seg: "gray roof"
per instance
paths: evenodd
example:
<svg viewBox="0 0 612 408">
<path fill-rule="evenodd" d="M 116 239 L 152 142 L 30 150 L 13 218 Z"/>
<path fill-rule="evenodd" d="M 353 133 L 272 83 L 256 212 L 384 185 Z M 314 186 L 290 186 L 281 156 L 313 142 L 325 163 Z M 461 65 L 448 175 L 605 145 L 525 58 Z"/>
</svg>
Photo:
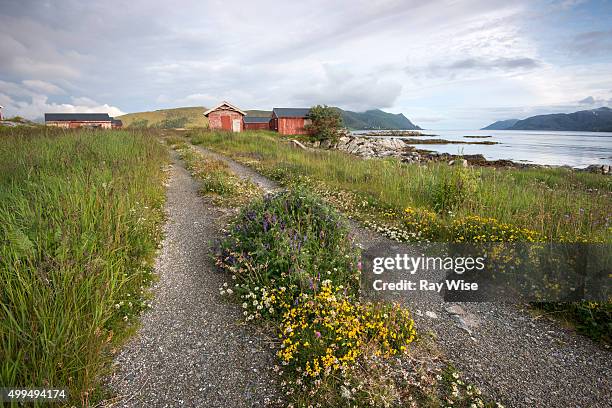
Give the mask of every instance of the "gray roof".
<svg viewBox="0 0 612 408">
<path fill-rule="evenodd" d="M 243 116 L 244 123 L 267 123 L 270 121 L 270 117 L 259 117 L 249 116 L 245 116 L 244 118 Z"/>
<path fill-rule="evenodd" d="M 113 119 L 106 113 L 45 113 L 45 121 L 110 121 Z"/>
<path fill-rule="evenodd" d="M 309 114 L 310 108 L 274 108 L 273 113 L 279 118 L 306 118 Z"/>
</svg>

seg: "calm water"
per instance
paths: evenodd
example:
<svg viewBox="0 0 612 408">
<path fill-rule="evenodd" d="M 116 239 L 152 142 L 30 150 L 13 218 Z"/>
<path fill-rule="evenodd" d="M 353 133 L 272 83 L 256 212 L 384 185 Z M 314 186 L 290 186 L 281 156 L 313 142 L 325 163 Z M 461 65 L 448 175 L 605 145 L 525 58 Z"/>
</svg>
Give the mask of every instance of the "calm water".
<svg viewBox="0 0 612 408">
<path fill-rule="evenodd" d="M 477 130 L 472 131 L 444 130 L 424 130 L 423 133 L 433 134 L 437 136 L 419 136 L 418 139 L 436 138 L 448 140 L 475 141 L 492 141 L 500 143 L 495 145 L 447 145 L 425 144 L 413 145 L 417 148 L 452 154 L 481 154 L 488 160 L 506 159 L 518 162 L 551 165 L 568 165 L 574 167 L 585 167 L 592 164 L 605 164 L 612 165 L 612 132 L 513 131 Z M 468 135 L 488 135 L 493 137 L 482 139 L 464 138 Z"/>
</svg>

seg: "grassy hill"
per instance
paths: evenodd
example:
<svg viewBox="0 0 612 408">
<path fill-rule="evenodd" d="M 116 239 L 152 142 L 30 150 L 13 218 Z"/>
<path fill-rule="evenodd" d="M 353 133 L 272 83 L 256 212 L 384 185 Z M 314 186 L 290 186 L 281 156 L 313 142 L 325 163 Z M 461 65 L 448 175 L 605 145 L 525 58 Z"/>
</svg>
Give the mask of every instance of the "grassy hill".
<svg viewBox="0 0 612 408">
<path fill-rule="evenodd" d="M 187 107 L 168 109 L 164 109 L 146 112 L 130 113 L 116 118 L 122 120 L 125 127 L 158 128 L 195 128 L 208 127 L 208 120 L 203 114 L 208 108 L 199 106 L 201 107 Z M 270 116 L 272 111 L 254 110 L 246 110 L 247 114 L 251 116 L 262 117 Z"/>
<path fill-rule="evenodd" d="M 122 120 L 125 127 L 140 127 L 144 128 L 148 127 L 171 128 L 185 128 L 204 127 L 208 126 L 208 119 L 203 114 L 206 108 L 202 107 L 181 107 L 183 108 L 165 109 L 147 112 L 130 113 L 116 118 Z"/>
<path fill-rule="evenodd" d="M 208 127 L 208 120 L 203 114 L 207 108 L 203 107 L 182 107 L 184 108 L 165 109 L 147 112 L 130 113 L 116 118 L 122 120 L 125 127 L 144 127 L 167 128 L 185 128 Z M 402 130 L 411 129 L 420 129 L 402 114 L 395 114 L 389 113 L 379 110 L 371 110 L 364 112 L 359 112 L 345 111 L 339 108 L 335 108 L 341 113 L 343 119 L 344 125 L 350 129 L 357 130 L 380 129 Z M 263 117 L 267 117 L 271 116 L 271 111 L 259 110 L 246 110 L 248 116 Z"/>
</svg>

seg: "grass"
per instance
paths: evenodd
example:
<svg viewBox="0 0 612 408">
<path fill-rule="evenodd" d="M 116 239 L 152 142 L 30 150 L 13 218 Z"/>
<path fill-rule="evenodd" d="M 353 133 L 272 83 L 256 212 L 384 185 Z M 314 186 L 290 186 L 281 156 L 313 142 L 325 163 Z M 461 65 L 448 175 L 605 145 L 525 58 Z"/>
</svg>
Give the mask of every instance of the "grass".
<svg viewBox="0 0 612 408">
<path fill-rule="evenodd" d="M 464 170 L 473 182 L 473 191 L 439 215 L 446 222 L 465 216 L 476 216 L 494 219 L 501 223 L 527 228 L 552 240 L 611 241 L 612 223 L 609 204 L 612 197 L 612 178 L 600 175 L 563 169 L 510 169 L 474 168 Z M 390 209 L 400 214 L 407 208 L 433 210 L 440 206 L 440 190 L 448 180 L 452 180 L 456 169 L 443 163 L 435 163 L 426 165 L 404 164 L 395 159 L 377 160 L 365 160 L 337 151 L 306 151 L 291 147 L 275 134 L 268 132 L 244 132 L 239 134 L 193 131 L 191 135 L 192 143 L 205 145 L 252 165 L 277 179 L 307 177 L 332 189 L 352 192 L 380 209 Z"/>
<path fill-rule="evenodd" d="M 100 397 L 99 379 L 107 370 L 112 350 L 133 331 L 132 317 L 147 307 L 146 288 L 152 278 L 152 260 L 160 238 L 165 177 L 162 168 L 167 161 L 166 149 L 144 133 L 124 131 L 69 131 L 41 128 L 37 129 L 0 129 L 0 281 L 0 383 L 6 386 L 33 387 L 68 387 L 71 403 L 85 405 Z"/>
<path fill-rule="evenodd" d="M 612 196 L 612 177 L 557 168 L 504 169 L 482 168 L 465 168 L 439 163 L 423 165 L 402 163 L 393 159 L 365 160 L 341 152 L 320 150 L 306 151 L 291 147 L 284 138 L 270 132 L 244 132 L 239 134 L 193 131 L 189 135 L 193 144 L 202 144 L 228 155 L 287 185 L 304 182 L 342 212 L 361 221 L 367 226 L 396 240 L 407 241 L 504 242 L 508 241 L 531 242 L 535 241 L 612 243 L 612 216 L 609 209 Z M 607 346 L 612 335 L 610 320 L 610 306 L 609 302 L 549 303 L 535 306 L 554 312 L 551 316 L 571 321 L 579 332 Z"/>
<path fill-rule="evenodd" d="M 178 153 L 193 177 L 200 182 L 200 193 L 211 198 L 215 204 L 222 206 L 232 206 L 243 205 L 262 193 L 261 189 L 253 183 L 248 180 L 244 180 L 234 174 L 226 163 L 222 161 L 203 154 L 192 148 L 182 140 L 177 138 L 169 137 L 165 141 L 171 145 Z"/>
</svg>

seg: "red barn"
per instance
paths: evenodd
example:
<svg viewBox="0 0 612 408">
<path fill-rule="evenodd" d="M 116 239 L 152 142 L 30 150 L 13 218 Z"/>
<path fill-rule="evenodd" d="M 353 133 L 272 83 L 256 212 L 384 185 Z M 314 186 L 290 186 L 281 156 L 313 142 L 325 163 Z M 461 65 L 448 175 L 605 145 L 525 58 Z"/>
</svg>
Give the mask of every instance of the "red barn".
<svg viewBox="0 0 612 408">
<path fill-rule="evenodd" d="M 109 129 L 111 128 L 113 119 L 106 113 L 45 113 L 45 125 L 64 128 L 79 128 L 84 127 L 88 128 Z"/>
<path fill-rule="evenodd" d="M 274 108 L 270 122 L 270 128 L 284 135 L 307 134 L 308 132 L 304 127 L 312 122 L 308 118 L 310 108 Z"/>
<path fill-rule="evenodd" d="M 223 130 L 227 131 L 240 132 L 244 129 L 243 117 L 247 114 L 229 103 L 224 101 L 203 113 L 209 119 L 209 128 L 212 130 Z"/>
<path fill-rule="evenodd" d="M 270 124 L 271 118 L 269 117 L 261 117 L 243 116 L 244 130 L 267 130 L 270 128 Z"/>
</svg>

